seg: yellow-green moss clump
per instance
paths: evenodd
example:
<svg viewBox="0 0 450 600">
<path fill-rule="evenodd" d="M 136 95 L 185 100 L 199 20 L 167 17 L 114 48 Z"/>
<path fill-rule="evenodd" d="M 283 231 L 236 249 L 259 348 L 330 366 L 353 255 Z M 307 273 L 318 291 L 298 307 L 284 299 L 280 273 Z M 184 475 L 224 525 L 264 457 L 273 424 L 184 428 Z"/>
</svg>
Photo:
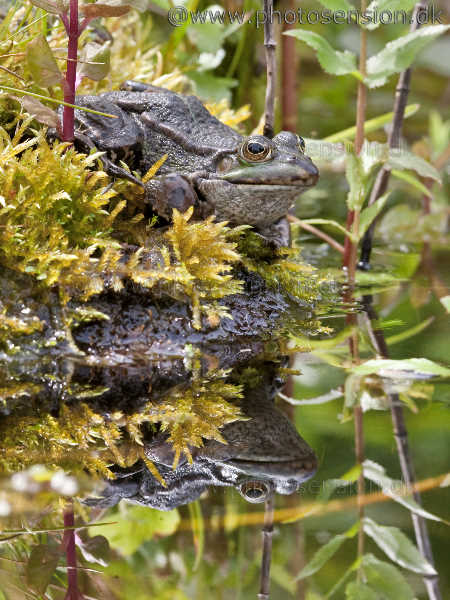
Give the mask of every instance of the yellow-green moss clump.
<svg viewBox="0 0 450 600">
<path fill-rule="evenodd" d="M 233 279 L 230 273 L 232 263 L 239 261 L 235 243 L 227 240 L 228 229 L 224 223 L 215 223 L 212 217 L 201 223 L 191 223 L 192 210 L 182 214 L 174 211 L 172 226 L 165 235 L 149 231 L 143 245 L 126 258 L 118 239 L 114 237 L 114 224 L 127 203 L 114 188 L 109 189 L 109 178 L 102 170 L 93 171 L 99 153 L 88 155 L 79 153 L 64 143 L 49 144 L 42 131 L 25 141 L 20 141 L 30 121 L 25 120 L 11 137 L 5 130 L 0 128 L 0 241 L 0 263 L 18 271 L 30 274 L 47 287 L 57 284 L 63 304 L 73 296 L 85 300 L 103 290 L 107 279 L 118 292 L 127 278 L 148 288 L 158 285 L 175 297 L 183 296 L 191 300 L 194 327 L 200 328 L 202 311 L 217 319 L 223 312 L 216 300 L 241 289 L 241 283 Z M 151 252 L 157 253 L 159 260 L 145 260 Z M 117 226 L 118 231 L 125 229 L 123 220 Z"/>
<path fill-rule="evenodd" d="M 148 424 L 160 424 L 162 432 L 167 431 L 175 452 L 174 469 L 183 453 L 192 462 L 191 448 L 203 446 L 203 439 L 211 439 L 226 443 L 220 433 L 220 428 L 229 423 L 243 418 L 238 404 L 232 402 L 242 397 L 242 386 L 224 382 L 225 372 L 218 372 L 206 378 L 196 379 L 188 385 L 177 386 L 170 391 L 167 396 L 156 402 L 149 401 L 140 411 L 128 415 L 118 411 L 105 415 L 99 413 L 85 403 L 68 406 L 62 403 L 58 417 L 39 413 L 23 416 L 12 415 L 3 417 L 0 421 L 0 433 L 2 440 L 0 451 L 0 473 L 7 473 L 21 470 L 36 463 L 76 472 L 85 467 L 94 475 L 112 478 L 113 474 L 108 467 L 114 464 L 124 467 L 132 465 L 141 457 L 153 474 L 159 478 L 156 468 L 145 456 L 143 449 L 143 439 L 142 426 Z"/>
</svg>

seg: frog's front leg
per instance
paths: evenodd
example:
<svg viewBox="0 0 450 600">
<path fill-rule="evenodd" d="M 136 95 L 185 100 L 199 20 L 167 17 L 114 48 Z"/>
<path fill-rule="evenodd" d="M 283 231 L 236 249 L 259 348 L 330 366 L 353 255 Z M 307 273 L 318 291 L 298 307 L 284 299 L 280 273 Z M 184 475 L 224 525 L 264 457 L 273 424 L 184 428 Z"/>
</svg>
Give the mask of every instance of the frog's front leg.
<svg viewBox="0 0 450 600">
<path fill-rule="evenodd" d="M 192 205 L 194 208 L 194 217 L 200 218 L 204 218 L 212 212 L 199 197 L 195 189 L 195 180 L 190 176 L 185 176 L 175 173 L 170 173 L 153 178 L 145 184 L 146 194 L 146 199 L 156 213 L 170 221 L 174 207 L 180 212 L 186 212 Z"/>
<path fill-rule="evenodd" d="M 283 217 L 276 222 L 268 225 L 262 228 L 257 228 L 256 231 L 264 240 L 266 242 L 276 249 L 282 247 L 289 247 L 291 244 L 291 236 L 289 223 L 286 217 Z"/>
</svg>

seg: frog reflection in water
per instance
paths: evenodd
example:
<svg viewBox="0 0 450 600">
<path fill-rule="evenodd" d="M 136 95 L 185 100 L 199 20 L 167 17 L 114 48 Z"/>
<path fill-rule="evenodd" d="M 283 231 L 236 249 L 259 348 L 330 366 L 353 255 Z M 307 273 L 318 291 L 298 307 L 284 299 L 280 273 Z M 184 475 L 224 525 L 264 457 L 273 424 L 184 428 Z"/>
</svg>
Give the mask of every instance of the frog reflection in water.
<svg viewBox="0 0 450 600">
<path fill-rule="evenodd" d="M 222 428 L 221 432 L 227 443 L 223 444 L 217 441 L 206 441 L 204 447 L 192 449 L 193 463 L 189 464 L 186 459 L 182 459 L 177 469 L 172 470 L 173 454 L 171 445 L 166 442 L 165 436 L 156 439 L 145 446 L 146 455 L 154 462 L 165 481 L 166 487 L 162 486 L 142 464 L 139 468 L 118 470 L 115 480 L 108 482 L 100 498 L 91 498 L 85 501 L 91 505 L 105 507 L 111 506 L 124 499 L 161 510 L 169 510 L 195 500 L 210 486 L 234 486 L 248 502 L 263 502 L 271 493 L 290 494 L 298 490 L 301 484 L 313 476 L 317 468 L 317 460 L 314 452 L 298 433 L 287 417 L 276 407 L 266 391 L 261 394 L 261 387 L 247 392 L 241 408 L 249 420 L 231 423 Z"/>
<path fill-rule="evenodd" d="M 166 153 L 167 158 L 155 177 L 145 184 L 147 201 L 159 215 L 170 219 L 173 207 L 184 212 L 193 205 L 195 217 L 202 218 L 214 213 L 219 221 L 226 220 L 233 224 L 251 224 L 264 236 L 285 243 L 288 229 L 285 217 L 298 194 L 318 182 L 318 170 L 305 153 L 305 142 L 294 133 L 283 131 L 271 139 L 261 135 L 255 135 L 245 138 L 210 114 L 197 97 L 178 94 L 158 87 L 127 81 L 122 91 L 104 93 L 98 96 L 80 96 L 75 100 L 78 105 L 114 115 L 114 119 L 76 110 L 76 138 L 86 147 L 93 147 L 106 152 L 103 163 L 110 174 L 140 182 L 119 163 L 123 161 L 133 170 L 138 170 L 143 174 Z"/>
</svg>

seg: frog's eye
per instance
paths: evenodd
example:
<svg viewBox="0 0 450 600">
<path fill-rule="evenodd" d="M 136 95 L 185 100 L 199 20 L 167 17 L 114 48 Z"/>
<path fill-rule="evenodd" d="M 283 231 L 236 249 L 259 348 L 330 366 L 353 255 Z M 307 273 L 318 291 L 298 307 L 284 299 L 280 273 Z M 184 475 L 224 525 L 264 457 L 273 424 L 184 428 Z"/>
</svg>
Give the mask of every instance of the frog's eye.
<svg viewBox="0 0 450 600">
<path fill-rule="evenodd" d="M 267 160 L 271 157 L 272 150 L 272 146 L 269 140 L 268 140 L 262 136 L 256 136 L 248 139 L 244 142 L 241 148 L 241 154 L 244 159 L 253 162 L 259 162 Z"/>
<path fill-rule="evenodd" d="M 243 498 L 249 502 L 254 503 L 259 503 L 263 502 L 267 499 L 270 494 L 272 490 L 270 486 L 266 482 L 259 480 L 251 480 L 243 483 L 238 487 L 239 492 Z"/>
<path fill-rule="evenodd" d="M 299 150 L 303 153 L 305 152 L 305 146 L 306 148 L 305 142 L 303 138 L 297 135 L 297 145 Z"/>
</svg>

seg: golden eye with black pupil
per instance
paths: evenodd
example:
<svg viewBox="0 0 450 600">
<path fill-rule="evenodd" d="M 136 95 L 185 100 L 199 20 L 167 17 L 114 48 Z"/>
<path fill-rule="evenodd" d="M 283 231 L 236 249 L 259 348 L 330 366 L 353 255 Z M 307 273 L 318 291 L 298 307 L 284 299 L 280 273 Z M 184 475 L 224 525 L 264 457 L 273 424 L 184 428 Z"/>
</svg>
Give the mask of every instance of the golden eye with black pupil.
<svg viewBox="0 0 450 600">
<path fill-rule="evenodd" d="M 297 136 L 297 144 L 299 149 L 303 154 L 305 151 L 305 146 L 306 148 L 305 142 L 303 138 L 299 136 Z"/>
<path fill-rule="evenodd" d="M 272 147 L 269 141 L 264 139 L 262 136 L 259 138 L 250 138 L 244 142 L 241 148 L 241 154 L 244 159 L 253 162 L 261 162 L 269 159 L 271 155 L 272 151 Z"/>
<path fill-rule="evenodd" d="M 260 503 L 265 501 L 271 492 L 271 489 L 269 485 L 263 481 L 257 480 L 252 480 L 242 483 L 239 487 L 239 491 L 243 498 L 249 502 L 254 503 Z"/>
</svg>

